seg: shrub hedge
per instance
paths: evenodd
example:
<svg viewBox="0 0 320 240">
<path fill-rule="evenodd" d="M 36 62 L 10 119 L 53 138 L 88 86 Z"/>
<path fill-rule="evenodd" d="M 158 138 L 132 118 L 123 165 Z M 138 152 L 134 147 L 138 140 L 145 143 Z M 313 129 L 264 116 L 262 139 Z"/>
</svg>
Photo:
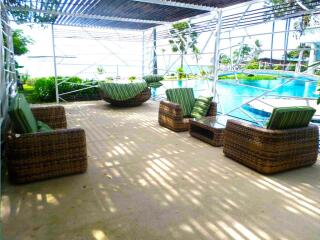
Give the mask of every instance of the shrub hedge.
<svg viewBox="0 0 320 240">
<path fill-rule="evenodd" d="M 78 77 L 72 77 L 66 78 L 62 77 L 58 77 L 58 85 L 59 93 L 61 94 L 72 91 L 75 91 L 75 92 L 69 94 L 63 95 L 63 99 L 70 101 L 75 100 L 73 101 L 84 100 L 93 100 L 100 99 L 96 81 L 88 80 L 84 80 Z M 41 102 L 50 102 L 55 101 L 55 78 L 51 76 L 52 77 L 46 77 L 38 78 L 34 79 L 34 90 L 33 97 Z M 94 87 L 78 91 L 76 91 L 81 89 L 86 88 L 92 86 Z"/>
</svg>

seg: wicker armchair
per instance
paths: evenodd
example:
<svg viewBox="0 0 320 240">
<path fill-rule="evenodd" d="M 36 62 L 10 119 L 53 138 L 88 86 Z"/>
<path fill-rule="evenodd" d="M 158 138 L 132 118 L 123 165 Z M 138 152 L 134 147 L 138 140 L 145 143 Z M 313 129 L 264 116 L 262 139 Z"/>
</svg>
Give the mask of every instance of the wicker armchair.
<svg viewBox="0 0 320 240">
<path fill-rule="evenodd" d="M 228 120 L 224 134 L 224 144 L 223 151 L 226 156 L 247 166 L 261 173 L 270 174 L 287 170 L 297 168 L 314 164 L 317 160 L 318 150 L 319 131 L 317 126 L 311 124 L 307 127 L 298 128 L 283 130 L 272 130 L 255 126 L 235 120 Z"/>
<path fill-rule="evenodd" d="M 85 172 L 87 168 L 87 160 L 86 139 L 84 130 L 79 128 L 66 129 L 67 125 L 65 111 L 62 106 L 47 107 L 31 108 L 36 119 L 44 122 L 56 130 L 49 132 L 42 132 L 23 134 L 19 135 L 10 130 L 8 136 L 8 140 L 6 145 L 7 151 L 7 162 L 9 177 L 14 183 L 24 183 L 51 178 L 66 175 Z"/>
<path fill-rule="evenodd" d="M 184 118 L 182 112 L 180 105 L 172 102 L 166 101 L 161 101 L 160 103 L 158 119 L 160 125 L 169 129 L 176 132 L 188 131 L 189 129 L 189 122 L 190 118 Z M 212 102 L 208 111 L 207 116 L 215 116 L 217 112 L 217 104 L 214 102 Z"/>
</svg>

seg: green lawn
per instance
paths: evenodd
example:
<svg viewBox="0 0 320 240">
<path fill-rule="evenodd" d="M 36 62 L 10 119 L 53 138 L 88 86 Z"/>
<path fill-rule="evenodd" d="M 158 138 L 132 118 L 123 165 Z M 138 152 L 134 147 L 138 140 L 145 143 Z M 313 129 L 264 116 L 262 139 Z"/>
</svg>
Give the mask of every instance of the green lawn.
<svg viewBox="0 0 320 240">
<path fill-rule="evenodd" d="M 248 76 L 247 74 L 237 74 L 237 78 L 240 80 L 273 80 L 277 79 L 277 76 L 264 74 L 260 74 L 252 76 Z M 236 79 L 235 75 L 222 75 L 224 76 L 219 76 L 219 79 L 224 80 L 230 80 L 230 79 L 234 80 Z"/>
</svg>

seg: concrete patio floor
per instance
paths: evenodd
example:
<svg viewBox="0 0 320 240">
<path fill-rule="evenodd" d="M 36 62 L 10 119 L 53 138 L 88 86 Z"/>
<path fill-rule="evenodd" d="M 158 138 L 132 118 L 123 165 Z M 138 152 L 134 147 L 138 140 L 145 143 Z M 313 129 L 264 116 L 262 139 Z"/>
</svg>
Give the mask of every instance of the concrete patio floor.
<svg viewBox="0 0 320 240">
<path fill-rule="evenodd" d="M 319 162 L 314 166 L 270 176 L 263 176 L 225 157 L 222 152 L 222 148 L 215 148 L 189 136 L 189 133 L 175 133 L 159 126 L 157 122 L 158 103 L 150 101 L 142 106 L 128 109 L 114 109 L 102 101 L 65 104 L 69 127 L 81 127 L 86 129 L 89 164 L 87 173 L 24 185 L 15 186 L 5 182 L 2 197 L 2 209 L 3 239 L 14 240 L 82 240 L 86 239 L 101 240 L 160 240 L 241 239 L 260 239 L 264 240 L 283 239 L 320 239 L 320 167 Z"/>
</svg>

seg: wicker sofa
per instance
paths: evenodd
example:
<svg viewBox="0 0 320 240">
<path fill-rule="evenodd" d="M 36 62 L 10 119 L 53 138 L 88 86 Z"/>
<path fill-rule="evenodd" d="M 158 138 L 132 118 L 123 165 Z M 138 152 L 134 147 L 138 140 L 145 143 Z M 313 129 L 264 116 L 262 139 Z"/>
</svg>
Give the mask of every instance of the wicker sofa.
<svg viewBox="0 0 320 240">
<path fill-rule="evenodd" d="M 99 91 L 102 99 L 114 106 L 119 107 L 131 107 L 138 106 L 150 99 L 151 95 L 151 91 L 149 87 L 148 87 L 146 83 L 129 83 L 127 84 L 115 83 L 99 82 Z"/>
<path fill-rule="evenodd" d="M 224 134 L 224 144 L 223 151 L 226 156 L 255 170 L 264 174 L 270 174 L 287 170 L 297 168 L 314 164 L 317 160 L 318 152 L 319 131 L 318 126 L 311 124 L 305 127 L 285 129 L 276 130 L 259 127 L 246 123 L 235 120 L 228 120 Z"/>
<path fill-rule="evenodd" d="M 172 102 L 167 100 L 165 101 L 161 101 L 159 107 L 158 119 L 159 125 L 167 128 L 173 131 L 178 132 L 188 131 L 189 129 L 190 124 L 189 123 L 190 117 L 184 117 L 182 106 L 181 106 L 177 103 Z M 211 102 L 209 109 L 206 115 L 207 116 L 215 116 L 217 113 L 217 105 L 215 102 Z M 167 95 L 168 89 L 166 92 L 168 99 L 168 93 Z"/>
<path fill-rule="evenodd" d="M 51 106 L 49 107 L 40 107 L 31 109 L 34 116 L 38 120 L 42 121 L 55 130 L 47 132 L 41 132 L 21 134 L 16 134 L 12 127 L 9 129 L 6 145 L 7 160 L 8 172 L 10 180 L 15 183 L 26 183 L 61 176 L 85 172 L 87 168 L 87 156 L 85 130 L 79 128 L 67 129 L 67 124 L 65 110 L 62 106 Z"/>
</svg>

